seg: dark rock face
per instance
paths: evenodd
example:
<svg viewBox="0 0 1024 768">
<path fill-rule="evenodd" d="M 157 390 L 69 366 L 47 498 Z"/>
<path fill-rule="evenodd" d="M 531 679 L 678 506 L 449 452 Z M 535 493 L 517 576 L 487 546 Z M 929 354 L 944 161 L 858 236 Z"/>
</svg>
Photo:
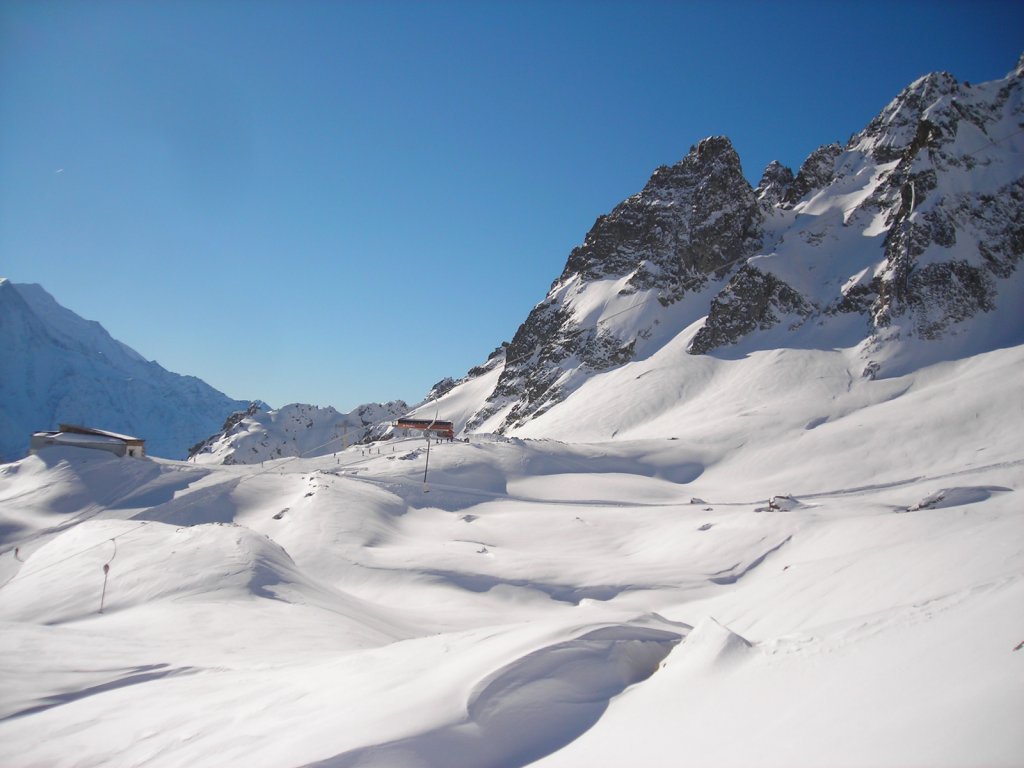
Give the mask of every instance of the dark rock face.
<svg viewBox="0 0 1024 768">
<path fill-rule="evenodd" d="M 631 275 L 630 285 L 636 288 L 660 287 L 665 302 L 677 300 L 683 293 L 703 285 L 708 275 L 721 270 L 738 259 L 754 253 L 761 244 L 761 214 L 753 191 L 743 175 L 739 159 L 728 138 L 712 137 L 699 142 L 677 165 L 657 169 L 641 192 L 627 199 L 609 214 L 599 217 L 582 244 L 572 251 L 557 284 L 575 276 L 588 280 Z"/>
<path fill-rule="evenodd" d="M 818 148 L 805 160 L 792 184 L 788 185 L 781 201 L 788 206 L 792 206 L 813 191 L 823 189 L 834 180 L 835 172 L 835 162 L 838 156 L 843 152 L 839 144 L 833 143 Z"/>
<path fill-rule="evenodd" d="M 579 353 L 583 331 L 572 319 L 570 312 L 560 307 L 551 299 L 534 308 L 514 336 L 506 351 L 506 365 L 492 394 L 488 399 L 488 406 L 469 423 L 466 430 L 471 430 L 488 418 L 509 400 L 520 400 L 506 421 L 510 423 L 520 423 L 531 416 L 538 415 L 546 402 L 559 400 L 560 390 L 555 384 L 562 372 L 557 364 Z"/>
<path fill-rule="evenodd" d="M 950 73 L 940 72 L 921 78 L 903 90 L 851 143 L 855 143 L 863 137 L 884 137 L 884 141 L 877 141 L 871 149 L 871 157 L 879 163 L 887 163 L 901 158 L 915 136 L 919 136 L 919 124 L 925 112 L 933 103 L 946 97 L 950 98 L 960 93 L 960 85 Z M 947 137 L 950 128 L 955 129 L 955 122 L 942 121 Z"/>
<path fill-rule="evenodd" d="M 1015 271 L 1024 253 L 1024 180 L 1019 180 L 999 190 L 996 195 L 964 196 L 943 199 L 917 222 L 892 230 L 885 244 L 888 266 L 877 286 L 875 299 L 870 308 L 872 322 L 878 327 L 887 327 L 901 317 L 909 316 L 912 330 L 928 340 L 938 338 L 943 330 L 980 312 L 989 311 L 995 307 L 998 279 L 1006 279 Z M 919 265 L 919 261 L 930 249 L 952 250 L 958 241 L 959 237 L 974 241 L 977 257 L 971 261 L 956 258 Z"/>
<path fill-rule="evenodd" d="M 494 369 L 494 367 L 502 363 L 506 360 L 506 355 L 509 342 L 502 342 L 488 357 L 484 364 L 479 366 L 475 366 L 468 371 L 466 379 L 476 377 L 484 374 Z"/>
<path fill-rule="evenodd" d="M 662 306 L 670 306 L 689 292 L 703 289 L 712 276 L 723 277 L 731 267 L 757 251 L 762 241 L 760 225 L 763 217 L 757 198 L 742 173 L 739 158 L 728 139 L 713 136 L 698 143 L 677 165 L 657 169 L 641 192 L 627 199 L 609 214 L 599 217 L 581 245 L 574 249 L 547 299 L 535 307 L 508 345 L 506 366 L 487 406 L 469 426 L 476 426 L 510 401 L 516 401 L 505 422 L 511 426 L 538 415 L 562 398 L 566 367 L 576 367 L 589 372 L 603 371 L 633 359 L 637 337 L 622 338 L 605 326 L 581 326 L 564 298 L 568 286 L 602 280 L 627 278 L 621 294 L 654 289 Z"/>
<path fill-rule="evenodd" d="M 951 326 L 997 306 L 998 281 L 1013 274 L 1024 250 L 1024 168 L 1002 173 L 1017 179 L 991 192 L 977 192 L 969 174 L 1015 162 L 1014 157 L 1001 154 L 998 142 L 1009 131 L 1005 126 L 1022 124 L 1021 67 L 1004 82 L 976 87 L 962 86 L 948 73 L 931 74 L 910 85 L 841 151 L 838 145 L 827 145 L 812 153 L 785 192 L 778 208 L 792 210 L 813 193 L 848 181 L 847 174 L 869 162 L 877 164 L 878 184 L 856 210 L 884 217 L 886 231 L 875 277 L 855 283 L 834 298 L 814 301 L 780 289 L 777 306 L 797 315 L 849 313 L 865 314 L 868 335 L 898 323 L 903 333 L 928 340 L 938 339 Z M 752 330 L 764 328 L 763 291 L 747 292 L 748 301 L 736 300 L 731 283 L 713 302 L 707 321 L 689 348 L 699 354 L 733 342 Z M 758 187 L 763 202 L 785 184 L 783 171 L 773 164 Z M 809 245 L 818 246 L 828 233 L 804 234 Z M 977 137 L 969 148 L 957 139 L 965 133 Z M 745 269 L 733 279 L 746 279 Z"/>
<path fill-rule="evenodd" d="M 716 348 L 730 344 L 756 330 L 767 330 L 775 326 L 787 315 L 798 317 L 797 326 L 814 312 L 813 307 L 796 291 L 777 277 L 746 265 L 733 277 L 722 291 L 713 299 L 707 320 L 689 345 L 688 350 L 691 354 L 703 354 Z"/>
<path fill-rule="evenodd" d="M 780 204 L 785 198 L 794 181 L 794 176 L 792 170 L 778 161 L 772 161 L 766 168 L 755 191 L 755 195 L 761 203 L 769 207 Z"/>
<path fill-rule="evenodd" d="M 426 398 L 427 400 L 431 400 L 439 398 L 454 388 L 458 382 L 454 379 L 450 377 L 446 377 L 434 384 Z"/>
<path fill-rule="evenodd" d="M 906 311 L 911 315 L 916 332 L 924 339 L 935 339 L 941 337 L 942 333 L 950 324 L 968 319 L 979 312 L 992 310 L 995 305 L 995 292 L 994 280 L 986 272 L 963 261 L 952 261 L 936 264 L 931 264 L 913 273 L 910 277 Z"/>
<path fill-rule="evenodd" d="M 900 321 L 909 333 L 936 340 L 948 326 L 994 308 L 998 289 L 997 280 L 1010 277 L 1024 252 L 1024 184 L 1018 169 L 1015 180 L 993 192 L 974 192 L 965 181 L 974 171 L 982 175 L 1005 162 L 998 145 L 1007 129 L 994 127 L 998 124 L 1020 125 L 1024 115 L 1022 104 L 1022 74 L 1020 68 L 997 88 L 992 83 L 974 88 L 959 84 L 948 72 L 924 76 L 906 89 L 850 143 L 851 148 L 865 148 L 876 161 L 896 164 L 868 203 L 887 212 L 888 231 L 884 243 L 885 263 L 875 283 L 869 314 L 874 328 L 886 328 Z M 960 135 L 975 135 L 969 147 L 961 146 Z M 943 187 L 965 187 L 965 191 L 943 192 Z M 959 178 L 956 185 L 943 185 L 944 178 Z"/>
</svg>

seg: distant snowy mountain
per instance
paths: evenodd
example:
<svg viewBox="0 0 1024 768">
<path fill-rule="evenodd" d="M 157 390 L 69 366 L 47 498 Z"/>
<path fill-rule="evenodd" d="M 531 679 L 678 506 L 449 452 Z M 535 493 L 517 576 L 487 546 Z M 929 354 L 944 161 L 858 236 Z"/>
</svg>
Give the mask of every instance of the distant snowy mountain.
<svg viewBox="0 0 1024 768">
<path fill-rule="evenodd" d="M 14 284 L 0 277 L 0 460 L 7 461 L 25 456 L 32 431 L 55 429 L 59 422 L 84 424 L 143 437 L 147 442 L 147 453 L 169 458 L 184 458 L 188 447 L 215 430 L 231 412 L 246 409 L 251 403 L 230 398 L 197 378 L 172 373 L 113 338 L 99 323 L 85 320 L 56 302 L 39 284 Z"/>
<path fill-rule="evenodd" d="M 189 458 L 199 463 L 236 464 L 250 464 L 283 457 L 300 456 L 310 457 L 327 455 L 352 445 L 378 437 L 386 431 L 390 421 L 408 412 L 409 407 L 403 400 L 381 404 L 365 404 L 344 415 L 333 408 L 302 404 L 293 404 L 268 412 L 254 406 L 229 418 L 219 433 L 194 446 L 189 452 Z"/>
<path fill-rule="evenodd" d="M 977 85 L 962 84 L 946 73 L 928 75 L 911 84 L 844 147 L 830 143 L 811 153 L 797 174 L 773 161 L 756 189 L 747 182 L 729 139 L 715 136 L 699 142 L 677 165 L 657 169 L 643 190 L 598 219 L 550 289 L 499 355 L 442 394 L 438 406 L 461 415 L 464 430 L 565 437 L 555 422 L 571 425 L 569 434 L 600 439 L 660 420 L 657 430 L 670 435 L 678 426 L 659 417 L 680 404 L 709 367 L 675 353 L 727 361 L 770 350 L 811 350 L 844 355 L 846 370 L 855 378 L 893 377 L 926 366 L 1024 342 L 1024 281 L 1018 268 L 1024 249 L 1024 57 L 1006 78 Z M 678 371 L 677 399 L 665 398 L 663 372 L 666 364 Z M 591 413 L 596 402 L 614 403 L 618 417 Z M 580 424 L 598 422 L 601 431 L 580 433 Z M 646 402 L 641 415 L 631 405 Z"/>
</svg>

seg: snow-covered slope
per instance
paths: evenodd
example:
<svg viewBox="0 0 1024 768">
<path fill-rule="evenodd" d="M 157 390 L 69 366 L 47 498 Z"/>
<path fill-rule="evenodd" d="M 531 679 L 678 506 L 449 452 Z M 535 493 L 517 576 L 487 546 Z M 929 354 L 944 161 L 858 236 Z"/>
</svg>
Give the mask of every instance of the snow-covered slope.
<svg viewBox="0 0 1024 768">
<path fill-rule="evenodd" d="M 58 304 L 39 284 L 14 284 L 0 277 L 0 461 L 24 457 L 33 431 L 56 429 L 59 422 L 81 424 L 139 436 L 146 440 L 149 454 L 184 459 L 189 446 L 215 431 L 232 412 L 246 409 L 250 402 L 231 399 L 196 377 L 173 374 L 111 337 L 99 323 L 85 320 Z"/>
<path fill-rule="evenodd" d="M 428 458 L 423 440 L 393 440 L 368 456 L 360 445 L 326 457 L 268 460 L 264 466 L 127 461 L 80 449 L 49 449 L 0 470 L 0 764 L 64 766 L 501 766 L 906 766 L 1014 766 L 1024 750 L 1019 718 L 1024 632 L 1023 402 L 1019 396 L 1024 349 L 1016 346 L 855 385 L 821 350 L 790 350 L 725 361 L 685 353 L 648 373 L 667 403 L 677 397 L 674 363 L 685 360 L 716 367 L 686 386 L 696 404 L 675 435 L 585 443 L 475 435 L 468 442 L 433 444 Z"/>
<path fill-rule="evenodd" d="M 266 460 L 294 456 L 321 456 L 334 453 L 348 446 L 376 438 L 387 430 L 390 422 L 409 411 L 408 405 L 401 400 L 382 404 L 365 404 L 344 415 L 333 408 L 301 404 L 291 404 L 277 410 L 268 411 L 253 407 L 228 419 L 221 431 L 191 449 L 188 458 L 199 463 L 245 464 L 260 463 Z"/>
<path fill-rule="evenodd" d="M 716 363 L 767 350 L 839 350 L 852 376 L 893 377 L 941 361 L 1024 343 L 1024 279 L 1019 268 L 1024 248 L 1024 59 L 1006 78 L 974 86 L 941 72 L 912 83 L 844 147 L 830 143 L 812 153 L 797 174 L 773 162 L 755 190 L 746 182 L 732 144 L 724 137 L 705 138 L 677 165 L 657 169 L 644 189 L 598 219 L 582 244 L 572 251 L 560 276 L 506 346 L 504 366 L 474 414 L 465 420 L 465 430 L 537 435 L 559 436 L 547 414 L 562 411 L 561 422 L 581 422 L 580 411 L 562 408 L 585 388 L 624 415 L 609 421 L 602 438 L 634 430 L 632 403 L 639 403 L 667 436 L 680 428 L 671 413 L 686 405 L 682 397 L 668 399 L 647 372 L 680 352 L 712 359 L 684 363 L 693 371 L 717 370 Z M 471 376 L 448 394 L 464 410 L 467 398 L 458 388 L 480 389 L 481 376 Z M 664 406 L 658 415 L 652 411 L 654 399 Z"/>
<path fill-rule="evenodd" d="M 1020 70 L 1009 80 L 968 88 L 939 75 L 914 84 L 847 147 L 824 146 L 795 174 L 774 165 L 756 190 L 746 185 L 727 140 L 708 140 L 598 223 L 517 335 L 460 381 L 442 380 L 416 413 L 455 421 L 469 443 L 401 439 L 334 450 L 342 414 L 301 405 L 239 419 L 202 462 L 126 461 L 85 449 L 55 448 L 0 468 L 0 765 L 494 768 L 608 766 L 938 766 L 1010 768 L 1024 755 L 1020 702 L 1024 684 L 1024 417 L 1019 223 L 1020 135 L 995 133 L 1019 118 Z M 980 124 L 991 144 L 968 152 Z"/>
</svg>

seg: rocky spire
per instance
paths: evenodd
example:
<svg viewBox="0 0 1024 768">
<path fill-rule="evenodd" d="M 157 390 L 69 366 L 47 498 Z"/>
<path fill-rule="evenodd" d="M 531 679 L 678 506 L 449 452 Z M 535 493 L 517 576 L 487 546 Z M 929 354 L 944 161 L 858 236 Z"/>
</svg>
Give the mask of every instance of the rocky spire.
<svg viewBox="0 0 1024 768">
<path fill-rule="evenodd" d="M 781 164 L 778 160 L 773 160 L 766 168 L 755 191 L 756 198 L 764 205 L 772 206 L 781 203 L 794 181 L 794 174 L 790 168 Z"/>
<path fill-rule="evenodd" d="M 836 158 L 843 152 L 842 147 L 837 143 L 831 143 L 820 147 L 810 154 L 804 162 L 792 183 L 787 189 L 783 199 L 784 203 L 791 206 L 812 192 L 826 187 L 834 179 Z"/>
<path fill-rule="evenodd" d="M 637 288 L 660 287 L 666 300 L 672 301 L 703 281 L 703 277 L 756 250 L 760 243 L 761 214 L 753 191 L 744 177 L 737 153 L 728 138 L 717 136 L 701 140 L 678 164 L 657 168 L 641 192 L 628 198 L 609 214 L 599 217 L 582 244 L 571 252 L 558 283 L 577 275 L 585 280 L 632 275 L 631 284 Z"/>
</svg>

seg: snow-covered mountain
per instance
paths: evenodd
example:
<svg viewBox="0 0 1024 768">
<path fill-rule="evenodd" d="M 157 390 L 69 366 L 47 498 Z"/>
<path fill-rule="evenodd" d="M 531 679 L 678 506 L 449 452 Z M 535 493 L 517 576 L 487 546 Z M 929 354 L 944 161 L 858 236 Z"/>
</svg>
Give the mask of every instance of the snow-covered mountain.
<svg viewBox="0 0 1024 768">
<path fill-rule="evenodd" d="M 60 422 L 82 424 L 139 436 L 147 441 L 147 453 L 170 458 L 185 458 L 188 447 L 216 430 L 230 413 L 248 408 L 251 403 L 230 398 L 197 378 L 172 373 L 113 338 L 98 322 L 88 321 L 57 303 L 39 284 L 16 284 L 0 277 L 0 461 L 24 457 L 33 431 L 55 429 Z"/>
<path fill-rule="evenodd" d="M 685 405 L 698 381 L 722 362 L 770 351 L 812 350 L 841 358 L 851 378 L 895 377 L 924 366 L 1024 342 L 1024 283 L 1019 266 L 1024 247 L 1024 57 L 1006 78 L 972 86 L 944 73 L 928 75 L 911 84 L 844 146 L 828 143 L 811 154 L 796 174 L 776 162 L 769 165 L 756 189 L 747 182 L 729 139 L 715 136 L 699 142 L 677 165 L 657 169 L 643 190 L 598 219 L 550 289 L 500 353 L 439 397 L 440 411 L 454 413 L 465 430 L 602 439 L 640 429 L 672 435 L 679 427 L 665 415 Z M 685 368 L 674 399 L 664 397 L 664 370 Z M 605 406 L 595 420 L 594 404 Z"/>
<path fill-rule="evenodd" d="M 972 87 L 935 75 L 916 82 L 849 144 L 817 150 L 797 175 L 775 163 L 751 189 L 727 140 L 709 138 L 597 224 L 516 336 L 460 381 L 439 381 L 420 410 L 477 430 L 467 443 L 393 439 L 373 452 L 352 441 L 405 406 L 391 403 L 346 415 L 302 405 L 234 416 L 195 462 L 122 460 L 97 451 L 57 446 L 0 468 L 0 765 L 498 768 L 817 766 L 1016 766 L 1024 750 L 1019 701 L 1024 682 L 1024 454 L 1024 348 L 1021 318 L 1021 70 L 1006 80 Z"/>
<path fill-rule="evenodd" d="M 228 418 L 220 432 L 193 447 L 189 452 L 189 459 L 199 463 L 251 464 L 284 457 L 311 457 L 327 455 L 358 443 L 364 443 L 380 436 L 388 430 L 389 422 L 408 412 L 409 407 L 404 401 L 394 401 L 382 404 L 364 404 L 349 413 L 342 414 L 333 408 L 302 404 L 291 404 L 277 410 L 267 411 L 255 405 Z"/>
</svg>

